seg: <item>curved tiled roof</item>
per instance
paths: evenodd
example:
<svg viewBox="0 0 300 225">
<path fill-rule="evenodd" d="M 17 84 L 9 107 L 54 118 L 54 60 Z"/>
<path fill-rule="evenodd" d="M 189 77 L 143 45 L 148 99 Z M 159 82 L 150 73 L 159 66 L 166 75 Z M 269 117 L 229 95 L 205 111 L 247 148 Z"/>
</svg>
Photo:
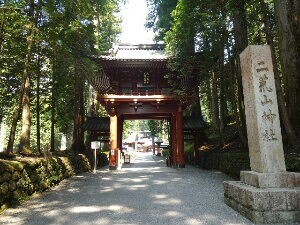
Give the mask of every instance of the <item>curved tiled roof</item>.
<svg viewBox="0 0 300 225">
<path fill-rule="evenodd" d="M 207 124 L 205 123 L 201 117 L 197 117 L 193 116 L 191 117 L 184 117 L 184 131 L 195 131 L 202 130 L 206 128 L 207 128 Z"/>
<path fill-rule="evenodd" d="M 137 45 L 121 44 L 117 46 L 112 50 L 111 50 L 110 54 L 106 56 L 101 56 L 100 59 L 110 61 L 164 61 L 168 59 L 168 57 L 165 53 L 165 44 L 157 44 Z"/>
<path fill-rule="evenodd" d="M 85 122 L 83 126 L 83 129 L 89 131 L 96 132 L 96 131 L 108 133 L 110 132 L 110 118 L 108 117 L 87 117 Z"/>
</svg>

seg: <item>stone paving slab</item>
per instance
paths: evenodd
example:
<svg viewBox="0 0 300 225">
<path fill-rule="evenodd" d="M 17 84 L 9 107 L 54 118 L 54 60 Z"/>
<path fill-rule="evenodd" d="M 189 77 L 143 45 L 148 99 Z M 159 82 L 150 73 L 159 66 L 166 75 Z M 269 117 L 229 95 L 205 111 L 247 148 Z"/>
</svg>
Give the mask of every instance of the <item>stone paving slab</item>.
<svg viewBox="0 0 300 225">
<path fill-rule="evenodd" d="M 252 225 L 253 223 L 243 217 L 224 203 L 223 190 L 223 181 L 232 179 L 217 171 L 206 171 L 190 167 L 183 169 L 167 168 L 161 157 L 157 157 L 150 154 L 138 153 L 133 164 L 124 166 L 123 170 L 111 172 L 106 169 L 99 170 L 96 174 L 87 173 L 65 180 L 58 186 L 49 191 L 31 199 L 18 208 L 5 211 L 0 217 L 0 224 L 11 225 L 91 225 L 131 224 L 135 225 L 142 224 L 157 225 L 162 224 L 205 225 Z"/>
</svg>

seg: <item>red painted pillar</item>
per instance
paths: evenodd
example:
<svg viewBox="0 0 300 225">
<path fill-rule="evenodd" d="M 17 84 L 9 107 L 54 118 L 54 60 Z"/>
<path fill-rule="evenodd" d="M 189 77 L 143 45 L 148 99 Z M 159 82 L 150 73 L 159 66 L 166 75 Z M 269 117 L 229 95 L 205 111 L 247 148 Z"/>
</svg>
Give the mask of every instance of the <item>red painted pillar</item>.
<svg viewBox="0 0 300 225">
<path fill-rule="evenodd" d="M 184 143 L 183 126 L 183 115 L 182 108 L 183 107 L 179 106 L 178 107 L 176 119 L 176 129 L 177 139 L 176 137 L 177 145 L 178 163 L 178 167 L 183 168 L 185 167 L 185 162 L 184 147 Z"/>
<path fill-rule="evenodd" d="M 122 127 L 123 122 L 121 118 L 119 116 L 117 119 L 117 148 L 121 150 L 122 148 L 122 129 L 123 125 Z"/>
<path fill-rule="evenodd" d="M 171 137 L 172 145 L 171 143 L 172 151 L 172 164 L 173 166 L 177 166 L 178 165 L 177 160 L 177 146 L 176 137 L 177 139 L 176 134 L 176 117 L 177 116 L 173 115 L 171 117 Z"/>
<path fill-rule="evenodd" d="M 111 116 L 110 119 L 110 147 L 109 164 L 109 168 L 112 170 L 119 169 L 120 167 L 120 151 L 118 148 L 118 120 L 117 116 Z"/>
<path fill-rule="evenodd" d="M 122 118 L 118 117 L 117 122 L 117 148 L 120 152 L 119 151 L 120 155 L 120 160 L 119 164 L 121 165 L 123 162 L 122 147 L 122 136 L 123 122 Z"/>
</svg>

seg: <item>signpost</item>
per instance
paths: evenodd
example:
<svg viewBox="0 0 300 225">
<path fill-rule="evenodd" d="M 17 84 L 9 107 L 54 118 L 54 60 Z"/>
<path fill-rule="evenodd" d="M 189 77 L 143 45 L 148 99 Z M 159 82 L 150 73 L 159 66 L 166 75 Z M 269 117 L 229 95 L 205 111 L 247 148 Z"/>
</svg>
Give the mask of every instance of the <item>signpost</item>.
<svg viewBox="0 0 300 225">
<path fill-rule="evenodd" d="M 98 141 L 93 141 L 95 142 L 91 142 L 91 149 L 94 149 L 94 168 L 93 172 L 95 173 L 96 172 L 97 162 L 97 149 L 100 149 L 100 142 Z"/>
</svg>

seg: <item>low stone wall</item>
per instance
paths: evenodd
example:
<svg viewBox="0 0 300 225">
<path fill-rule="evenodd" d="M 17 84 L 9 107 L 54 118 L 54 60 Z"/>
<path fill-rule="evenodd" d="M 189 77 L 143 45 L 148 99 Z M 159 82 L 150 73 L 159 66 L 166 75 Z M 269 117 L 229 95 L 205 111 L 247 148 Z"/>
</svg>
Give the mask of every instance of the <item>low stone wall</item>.
<svg viewBox="0 0 300 225">
<path fill-rule="evenodd" d="M 27 158 L 19 159 L 16 161 L 0 160 L 0 211 L 17 204 L 24 200 L 25 200 L 35 192 L 41 192 L 48 189 L 63 180 L 76 174 L 89 171 L 91 168 L 88 159 L 82 154 L 73 156 L 63 157 L 41 158 Z"/>
<path fill-rule="evenodd" d="M 235 178 L 239 178 L 240 174 L 240 171 L 250 171 L 250 160 L 248 152 L 223 152 L 225 153 L 214 151 L 200 151 L 200 160 L 198 163 L 201 168 L 219 170 Z M 300 156 L 292 155 L 286 155 L 285 158 L 286 163 L 287 171 L 298 172 L 300 171 Z"/>
<path fill-rule="evenodd" d="M 245 170 L 250 170 L 250 161 L 248 153 L 244 152 L 229 152 L 223 153 L 211 151 L 200 151 L 200 160 L 199 165 L 201 168 L 208 169 L 212 169 L 219 170 L 231 176 L 232 177 L 239 178 L 240 172 L 240 171 Z"/>
</svg>

